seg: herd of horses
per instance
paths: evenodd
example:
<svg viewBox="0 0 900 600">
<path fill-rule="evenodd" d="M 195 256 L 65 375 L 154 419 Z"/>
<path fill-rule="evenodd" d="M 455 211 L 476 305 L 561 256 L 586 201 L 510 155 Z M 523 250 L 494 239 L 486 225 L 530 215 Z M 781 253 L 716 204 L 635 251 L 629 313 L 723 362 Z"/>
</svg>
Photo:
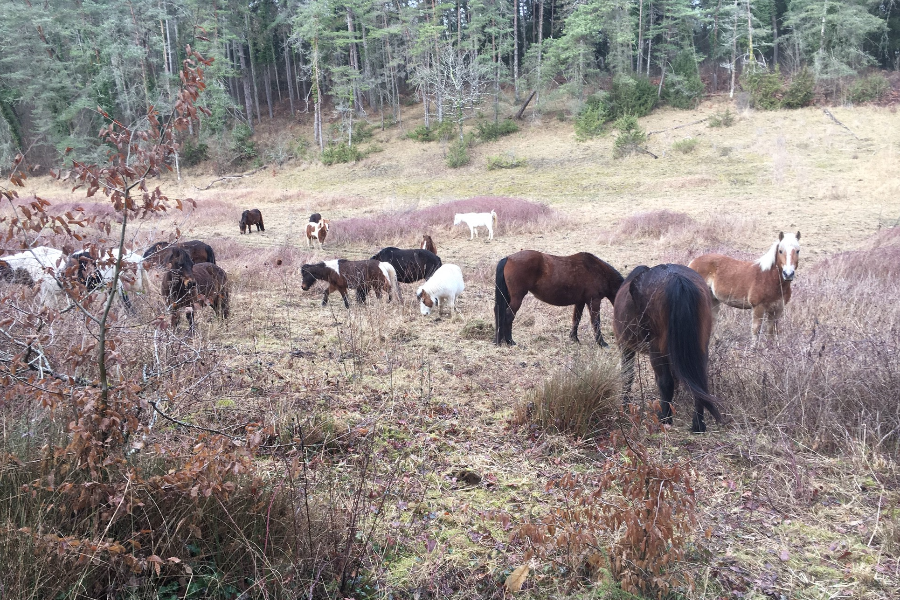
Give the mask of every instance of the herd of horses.
<svg viewBox="0 0 900 600">
<path fill-rule="evenodd" d="M 800 234 L 781 233 L 766 253 L 755 261 L 743 261 L 715 253 L 694 258 L 687 266 L 674 264 L 635 267 L 626 278 L 609 264 L 590 253 L 557 256 L 525 249 L 501 259 L 495 269 L 494 344 L 514 346 L 511 326 L 528 293 L 553 306 L 573 306 L 570 338 L 577 343 L 580 320 L 587 307 L 596 343 L 606 348 L 600 321 L 601 302 L 605 299 L 613 305 L 613 328 L 622 360 L 625 398 L 630 394 L 637 353 L 648 353 L 661 398 L 660 421 L 672 423 L 672 400 L 679 382 L 695 397 L 692 432 L 705 432 L 704 411 L 709 411 L 718 423 L 723 419 L 716 399 L 709 393 L 707 375 L 710 336 L 721 304 L 753 311 L 751 331 L 755 347 L 765 321 L 767 334 L 773 334 L 791 295 L 791 284 L 799 262 Z M 181 310 L 186 312 L 190 333 L 194 330 L 193 308 L 197 303 L 209 304 L 220 318 L 228 319 L 230 287 L 226 272 L 216 265 L 215 252 L 207 243 L 198 240 L 175 243 L 159 242 L 139 254 L 130 252 L 120 257 L 93 247 L 67 255 L 57 249 L 40 247 L 0 259 L 0 280 L 31 286 L 40 283 L 42 302 L 51 297 L 73 297 L 74 285 L 87 294 L 105 288 L 113 279 L 117 266 L 121 273 L 118 291 L 127 310 L 132 310 L 129 293 L 150 291 L 150 272 L 161 273 L 160 290 L 167 304 L 173 330 L 177 327 Z M 423 316 L 448 305 L 451 319 L 456 311 L 456 300 L 465 288 L 460 267 L 442 263 L 433 239 L 425 234 L 418 249 L 383 248 L 366 260 L 337 259 L 301 265 L 301 288 L 307 292 L 318 280 L 327 283 L 321 304 L 326 305 L 332 292 L 338 292 L 349 308 L 348 290 L 355 290 L 357 301 L 364 303 L 370 294 L 400 299 L 400 283 L 410 284 L 425 280 L 415 291 Z M 492 239 L 497 216 L 491 213 L 456 214 L 454 224 L 467 223 L 474 234 L 476 226 L 486 226 Z M 307 245 L 313 239 L 323 246 L 330 223 L 315 212 L 306 227 Z M 265 230 L 259 209 L 243 211 L 239 225 L 242 234 L 255 225 L 260 232 Z"/>
</svg>

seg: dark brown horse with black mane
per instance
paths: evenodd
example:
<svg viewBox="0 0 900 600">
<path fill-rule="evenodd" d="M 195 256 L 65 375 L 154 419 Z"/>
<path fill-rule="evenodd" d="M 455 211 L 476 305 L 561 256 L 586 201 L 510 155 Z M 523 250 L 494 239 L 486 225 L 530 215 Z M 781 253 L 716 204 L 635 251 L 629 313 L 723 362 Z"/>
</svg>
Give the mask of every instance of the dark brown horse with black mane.
<svg viewBox="0 0 900 600">
<path fill-rule="evenodd" d="M 257 231 L 265 231 L 262 215 L 260 209 L 252 209 L 243 211 L 239 224 L 241 234 L 245 234 L 245 230 L 249 235 L 252 231 L 253 224 L 257 227 Z"/>
<path fill-rule="evenodd" d="M 194 263 L 186 250 L 182 248 L 171 248 L 165 258 L 166 262 L 162 266 L 165 270 L 161 291 L 167 302 L 167 307 L 171 314 L 171 327 L 174 332 L 180 319 L 180 310 L 185 309 L 190 333 L 194 332 L 194 303 L 205 303 L 211 305 L 217 316 L 226 320 L 229 315 L 229 287 L 226 273 L 218 266 L 209 262 Z"/>
<path fill-rule="evenodd" d="M 386 262 L 392 265 L 396 271 L 398 283 L 414 283 L 422 279 L 429 279 L 442 265 L 442 261 L 438 256 L 428 250 L 420 249 L 399 249 L 395 247 L 385 247 L 371 258 L 380 262 Z"/>
<path fill-rule="evenodd" d="M 302 265 L 301 270 L 302 281 L 300 289 L 307 291 L 319 280 L 328 283 L 328 288 L 324 291 L 322 306 L 327 305 L 330 293 L 336 291 L 340 292 L 346 307 L 349 308 L 348 289 L 352 288 L 356 290 L 357 303 L 365 303 L 368 293 L 373 292 L 380 299 L 382 291 L 387 292 L 390 300 L 391 288 L 391 282 L 387 279 L 379 266 L 379 261 L 372 260 L 351 261 L 344 259 L 316 263 Z"/>
<path fill-rule="evenodd" d="M 623 279 L 620 273 L 607 263 L 589 253 L 580 253 L 564 257 L 551 255 L 531 250 L 523 250 L 500 260 L 496 269 L 495 304 L 495 344 L 515 345 L 511 333 L 513 320 L 520 307 L 525 296 L 530 292 L 539 300 L 555 306 L 574 306 L 570 336 L 571 340 L 578 341 L 577 332 L 584 308 L 588 307 L 596 341 L 602 347 L 608 346 L 601 333 L 600 314 L 601 302 L 605 297 L 612 303 Z"/>
<path fill-rule="evenodd" d="M 159 242 L 154 244 L 145 251 L 143 255 L 145 265 L 150 266 L 154 266 L 162 264 L 166 262 L 166 251 L 170 248 L 179 248 L 187 251 L 194 263 L 207 262 L 214 264 L 216 263 L 214 251 L 210 245 L 198 240 L 190 240 L 192 241 L 178 242 L 173 244 L 168 242 Z"/>
<path fill-rule="evenodd" d="M 702 414 L 707 408 L 718 423 L 722 421 L 717 399 L 708 392 L 707 368 L 709 339 L 712 329 L 711 295 L 703 278 L 690 268 L 680 265 L 664 264 L 653 267 L 639 266 L 632 271 L 619 289 L 614 306 L 614 330 L 622 356 L 625 395 L 627 400 L 634 377 L 636 352 L 648 352 L 661 398 L 660 420 L 664 423 L 672 423 L 672 402 L 676 386 L 679 381 L 689 389 L 696 401 L 691 430 L 697 433 L 707 430 Z"/>
</svg>

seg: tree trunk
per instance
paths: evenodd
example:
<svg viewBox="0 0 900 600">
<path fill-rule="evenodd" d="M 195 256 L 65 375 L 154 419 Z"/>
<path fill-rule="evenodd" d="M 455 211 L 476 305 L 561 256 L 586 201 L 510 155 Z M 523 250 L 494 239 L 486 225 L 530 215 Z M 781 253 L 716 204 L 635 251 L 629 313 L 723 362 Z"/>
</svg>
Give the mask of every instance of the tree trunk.
<svg viewBox="0 0 900 600">
<path fill-rule="evenodd" d="M 249 13 L 245 13 L 245 35 L 247 42 L 250 66 L 250 71 L 253 88 L 253 102 L 257 119 L 257 123 L 261 123 L 261 117 L 259 103 L 259 95 L 255 65 L 255 58 L 253 49 L 252 38 L 250 33 L 249 18 Z"/>
<path fill-rule="evenodd" d="M 324 151 L 325 146 L 323 133 L 321 109 L 322 100 L 321 85 L 319 71 L 318 40 L 316 36 L 313 40 L 312 55 L 313 88 L 314 110 L 314 136 L 320 147 L 320 151 Z"/>
<path fill-rule="evenodd" d="M 773 5 L 772 17 L 773 39 L 773 62 L 775 67 L 777 67 L 779 62 L 779 36 L 778 25 L 776 16 L 775 12 L 775 8 Z"/>
<path fill-rule="evenodd" d="M 238 49 L 244 94 L 247 122 L 252 132 L 253 128 L 253 124 L 252 120 L 253 114 L 253 104 L 249 74 L 249 72 L 246 66 L 246 60 L 243 45 L 236 41 L 234 42 L 238 47 Z"/>
<path fill-rule="evenodd" d="M 737 57 L 736 53 L 737 45 L 737 35 L 738 13 L 738 0 L 735 0 L 734 5 L 733 39 L 732 42 L 731 70 L 730 87 L 729 98 L 733 98 L 734 94 L 736 69 L 737 65 Z"/>
<path fill-rule="evenodd" d="M 542 65 L 542 51 L 543 31 L 544 9 L 545 0 L 540 0 L 540 5 L 538 29 L 538 50 L 537 73 L 537 86 L 538 93 L 536 99 L 536 104 L 539 109 L 540 103 L 540 91 L 542 84 L 542 75 L 541 71 Z"/>
<path fill-rule="evenodd" d="M 360 24 L 360 30 L 362 38 L 363 50 L 363 74 L 364 82 L 367 88 L 368 104 L 370 107 L 374 107 L 375 103 L 375 88 L 371 85 L 372 79 L 372 71 L 370 58 L 368 48 L 366 30 L 365 24 L 361 21 Z"/>
<path fill-rule="evenodd" d="M 648 24 L 647 51 L 646 74 L 648 79 L 650 76 L 650 70 L 652 54 L 652 29 L 653 23 L 652 0 L 648 0 Z"/>
<path fill-rule="evenodd" d="M 642 63 L 643 41 L 643 0 L 639 0 L 638 37 L 638 41 L 637 46 L 638 50 L 636 71 L 639 75 L 642 71 Z"/>
<path fill-rule="evenodd" d="M 518 34 L 519 0 L 514 0 L 513 48 L 514 47 L 513 69 L 514 87 L 514 96 L 515 102 L 519 102 L 519 36 Z"/>
<path fill-rule="evenodd" d="M 264 82 L 265 86 L 266 98 L 268 110 L 270 120 L 273 119 L 273 107 L 271 89 L 271 65 L 267 63 L 266 68 L 264 75 Z"/>
<path fill-rule="evenodd" d="M 362 101 L 358 83 L 360 71 L 358 52 L 356 43 L 353 41 L 355 38 L 355 28 L 353 22 L 351 9 L 347 6 L 346 11 L 347 28 L 350 40 L 350 65 L 357 76 L 353 78 L 352 84 L 353 96 L 353 103 L 356 109 L 362 111 Z"/>
<path fill-rule="evenodd" d="M 718 48 L 719 50 L 718 41 L 718 31 L 719 33 L 718 25 L 719 13 L 721 6 L 721 0 L 718 0 L 717 7 L 714 16 L 713 41 L 713 50 L 712 54 L 714 58 L 713 65 L 713 91 L 718 92 Z"/>
<path fill-rule="evenodd" d="M 292 79 L 293 81 L 290 54 L 290 44 L 287 35 L 285 35 L 284 54 L 288 95 L 290 100 L 291 116 L 295 115 L 294 96 Z"/>
<path fill-rule="evenodd" d="M 276 86 L 278 94 L 279 103 L 282 103 L 283 101 L 282 91 L 280 85 L 280 80 L 277 65 L 277 53 L 273 40 L 273 45 L 272 49 L 273 53 L 273 59 L 275 63 L 274 67 L 275 81 Z"/>
</svg>

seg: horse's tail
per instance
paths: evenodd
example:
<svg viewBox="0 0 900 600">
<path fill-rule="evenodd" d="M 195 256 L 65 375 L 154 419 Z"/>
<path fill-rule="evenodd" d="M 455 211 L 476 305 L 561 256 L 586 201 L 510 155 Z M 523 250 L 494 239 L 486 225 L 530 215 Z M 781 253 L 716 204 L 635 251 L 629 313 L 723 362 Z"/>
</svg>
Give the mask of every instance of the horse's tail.
<svg viewBox="0 0 900 600">
<path fill-rule="evenodd" d="M 665 296 L 668 312 L 668 332 L 667 341 L 669 360 L 673 371 L 678 380 L 682 382 L 714 417 L 721 424 L 722 418 L 718 406 L 718 400 L 708 392 L 707 373 L 707 356 L 703 349 L 701 334 L 703 313 L 710 310 L 704 298 L 704 290 L 699 289 L 692 281 L 679 274 L 674 274 L 667 282 L 665 288 Z"/>
<path fill-rule="evenodd" d="M 496 269 L 495 292 L 495 344 L 500 345 L 504 340 L 506 315 L 510 300 L 510 294 L 505 277 L 505 267 L 509 257 L 504 257 L 498 263 Z"/>
<path fill-rule="evenodd" d="M 208 260 L 207 262 L 214 264 L 216 264 L 215 255 L 213 250 L 211 246 L 206 244 L 206 248 Z"/>
<path fill-rule="evenodd" d="M 390 263 L 384 262 L 379 262 L 379 267 L 389 283 L 391 289 L 391 293 L 399 300 L 401 299 L 397 276 L 395 268 Z"/>
</svg>

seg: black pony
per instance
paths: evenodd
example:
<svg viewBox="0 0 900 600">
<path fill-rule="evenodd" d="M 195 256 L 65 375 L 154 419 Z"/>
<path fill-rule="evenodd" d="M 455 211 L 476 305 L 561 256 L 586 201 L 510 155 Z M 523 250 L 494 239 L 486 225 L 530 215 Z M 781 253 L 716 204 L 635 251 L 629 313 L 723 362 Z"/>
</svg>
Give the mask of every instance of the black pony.
<svg viewBox="0 0 900 600">
<path fill-rule="evenodd" d="M 265 231 L 262 215 L 260 209 L 252 209 L 248 210 L 244 210 L 239 223 L 240 233 L 244 235 L 245 231 L 249 234 L 252 232 L 252 226 L 256 225 L 258 231 Z"/>
<path fill-rule="evenodd" d="M 635 356 L 637 352 L 648 352 L 661 398 L 660 420 L 665 423 L 672 423 L 671 405 L 677 382 L 683 383 L 694 396 L 695 406 L 691 430 L 698 433 L 707 430 L 703 419 L 704 409 L 708 409 L 718 422 L 722 421 L 717 399 L 708 392 L 707 368 L 709 339 L 712 329 L 712 298 L 706 282 L 696 271 L 682 265 L 664 264 L 653 267 L 639 266 L 625 279 L 616 296 L 614 306 L 614 330 L 622 356 L 625 394 L 627 399 L 634 377 Z"/>
<path fill-rule="evenodd" d="M 422 249 L 399 249 L 395 247 L 388 247 L 381 250 L 371 258 L 380 262 L 387 262 L 393 266 L 397 274 L 397 281 L 401 283 L 414 283 L 422 279 L 429 279 L 439 267 L 443 266 L 441 259 L 430 251 Z"/>
<path fill-rule="evenodd" d="M 145 265 L 155 266 L 163 263 L 167 257 L 165 251 L 171 248 L 178 248 L 187 251 L 194 263 L 208 262 L 216 265 L 215 255 L 211 246 L 199 240 L 192 240 L 171 244 L 168 242 L 158 242 L 147 249 L 144 253 Z"/>
</svg>

